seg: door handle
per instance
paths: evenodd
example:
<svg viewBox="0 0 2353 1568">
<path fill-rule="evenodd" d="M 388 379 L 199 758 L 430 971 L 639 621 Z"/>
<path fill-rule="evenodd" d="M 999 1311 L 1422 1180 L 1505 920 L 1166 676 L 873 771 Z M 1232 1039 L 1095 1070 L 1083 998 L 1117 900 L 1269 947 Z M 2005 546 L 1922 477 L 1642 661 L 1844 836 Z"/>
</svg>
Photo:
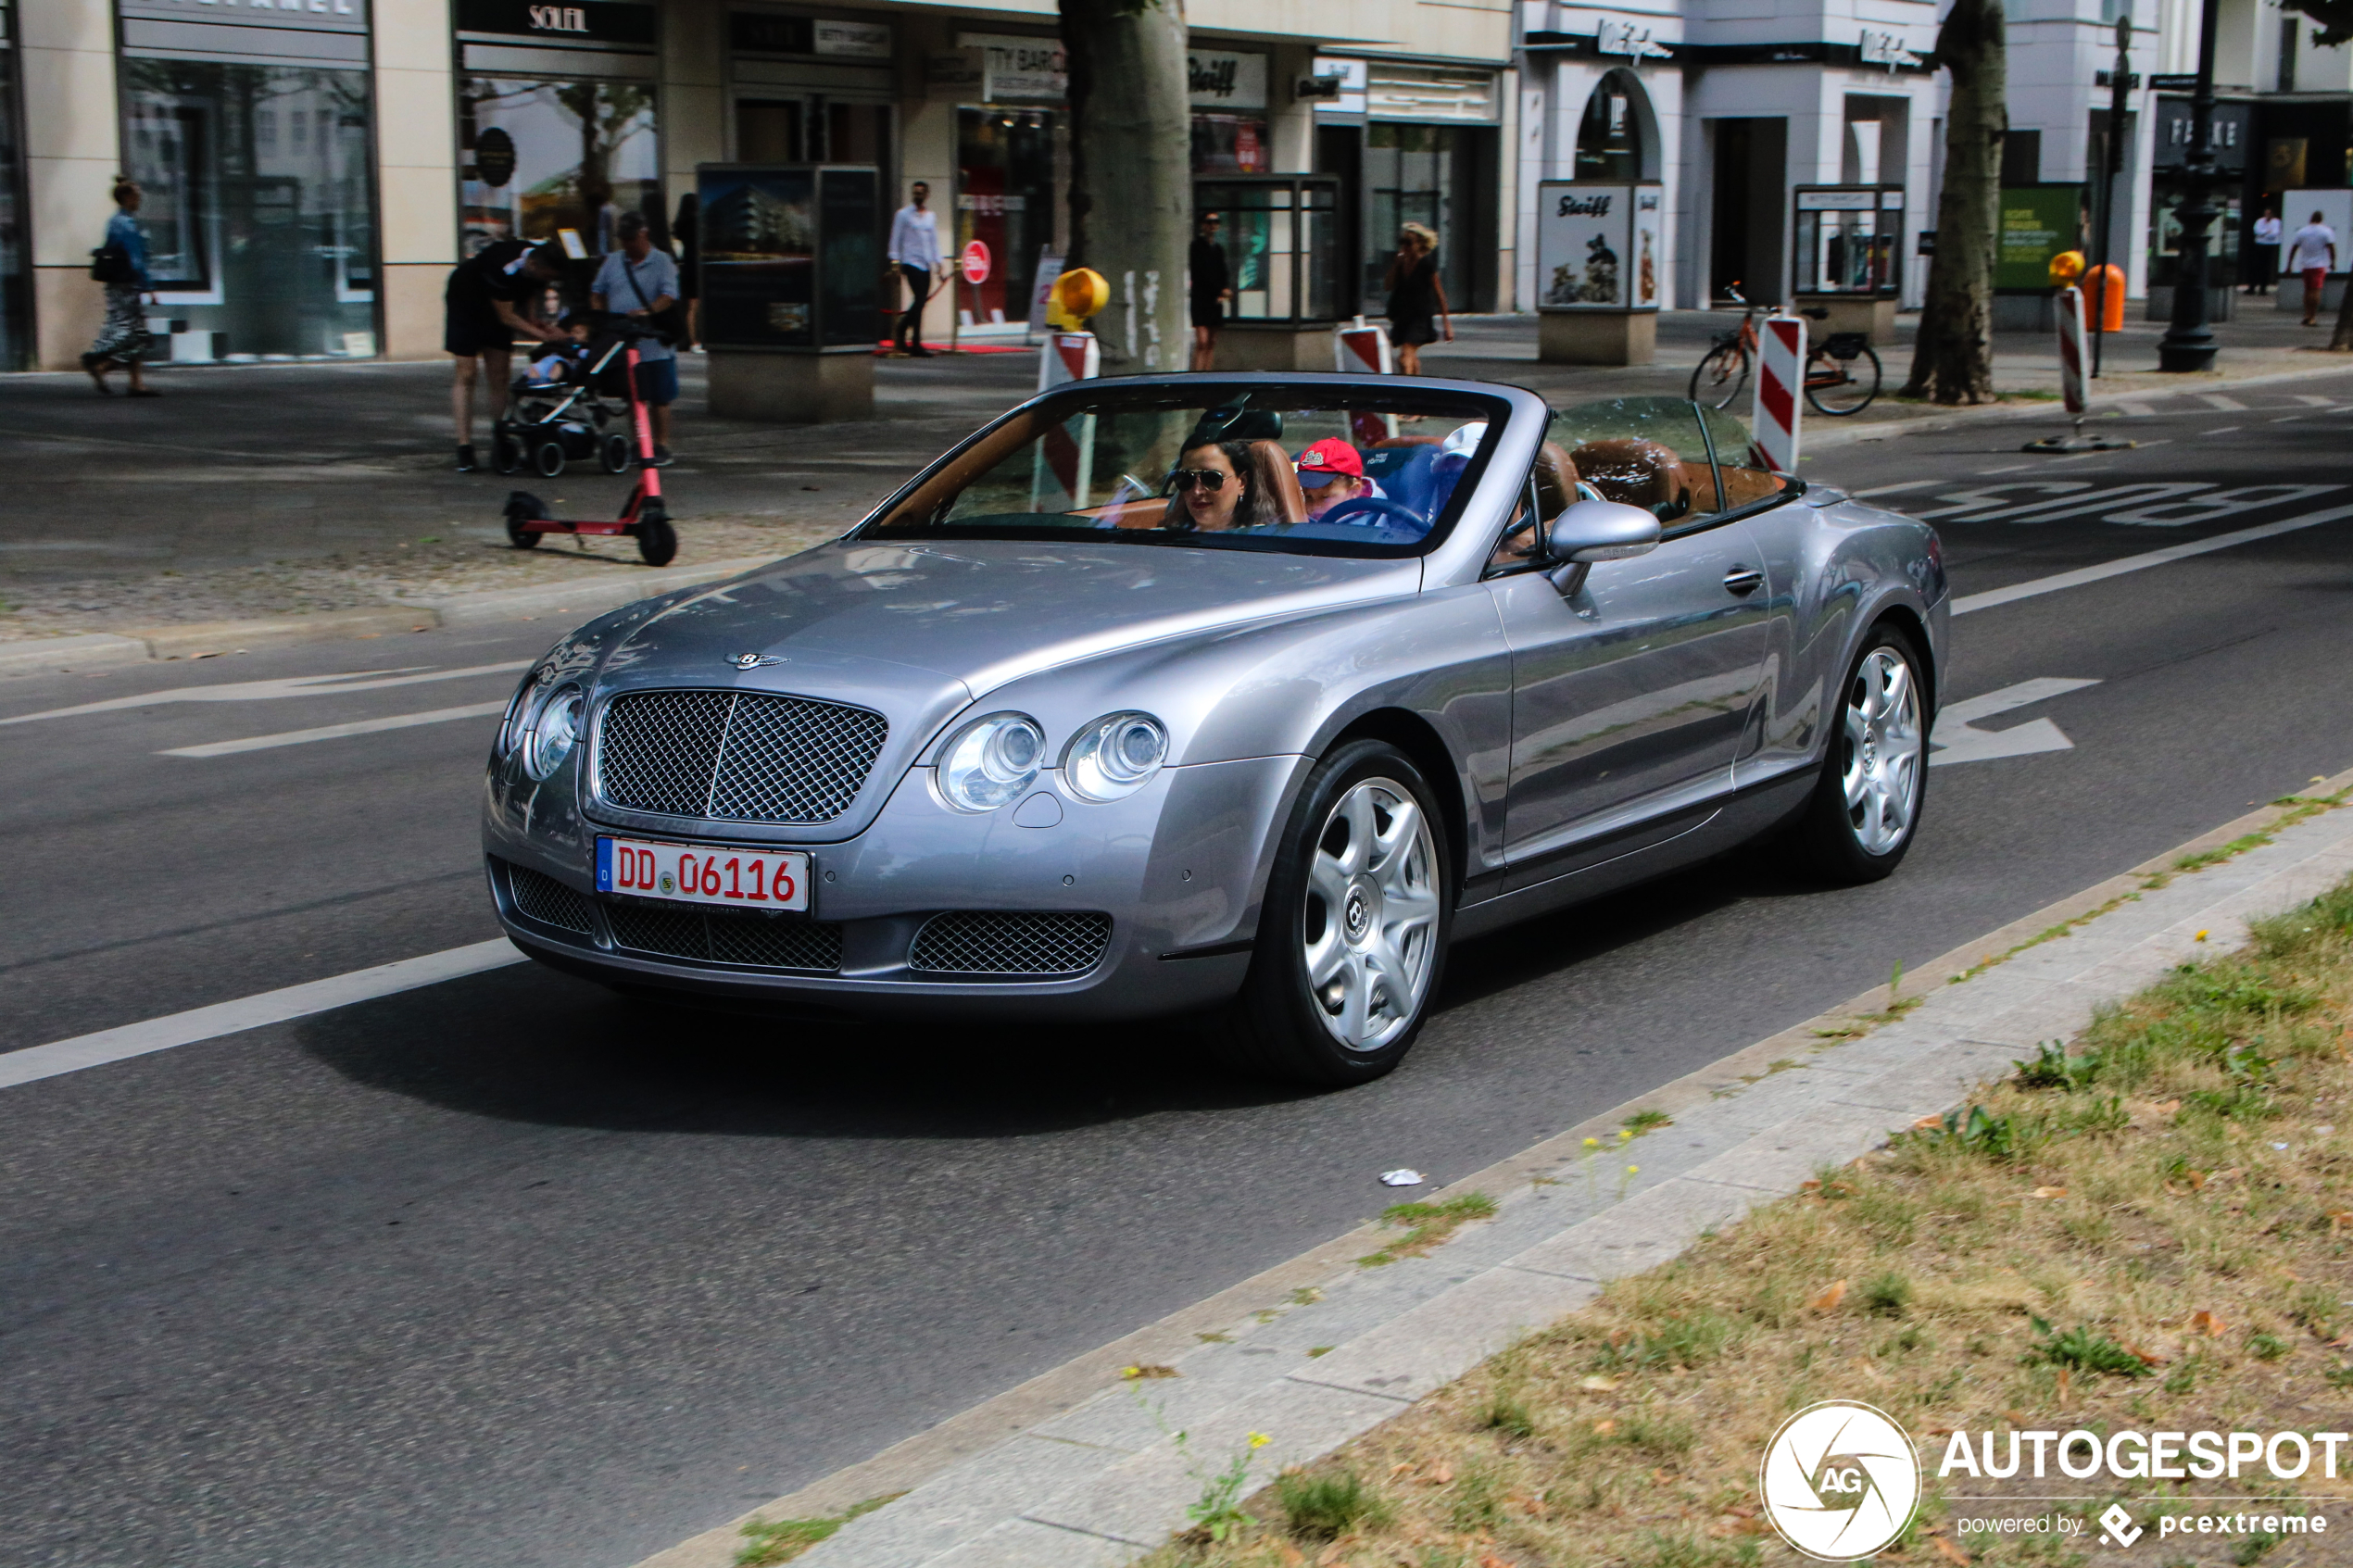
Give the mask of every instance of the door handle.
<svg viewBox="0 0 2353 1568">
<path fill-rule="evenodd" d="M 1737 596 L 1744 596 L 1755 592 L 1764 585 L 1765 579 L 1761 571 L 1737 566 L 1724 577 L 1723 585 L 1730 593 Z"/>
</svg>

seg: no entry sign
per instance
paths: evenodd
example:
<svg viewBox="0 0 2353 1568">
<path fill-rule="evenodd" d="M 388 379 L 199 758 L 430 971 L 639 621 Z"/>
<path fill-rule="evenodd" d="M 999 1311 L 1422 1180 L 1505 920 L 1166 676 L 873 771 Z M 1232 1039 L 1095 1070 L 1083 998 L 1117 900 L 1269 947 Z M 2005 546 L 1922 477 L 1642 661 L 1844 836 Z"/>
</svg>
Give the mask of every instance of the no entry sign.
<svg viewBox="0 0 2353 1568">
<path fill-rule="evenodd" d="M 992 271 L 992 257 L 988 245 L 977 238 L 965 244 L 961 253 L 961 270 L 966 281 L 976 285 L 985 282 Z"/>
</svg>

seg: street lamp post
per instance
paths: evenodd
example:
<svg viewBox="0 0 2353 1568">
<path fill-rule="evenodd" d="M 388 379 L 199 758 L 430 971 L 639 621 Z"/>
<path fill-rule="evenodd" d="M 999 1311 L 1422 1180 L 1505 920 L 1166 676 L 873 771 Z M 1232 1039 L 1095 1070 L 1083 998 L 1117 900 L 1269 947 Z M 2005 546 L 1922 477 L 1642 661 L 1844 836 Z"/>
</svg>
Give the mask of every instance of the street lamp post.
<svg viewBox="0 0 2353 1568">
<path fill-rule="evenodd" d="M 2212 143 L 2214 98 L 2213 81 L 2220 0 L 2203 0 L 2196 78 L 2192 107 L 2191 144 L 2186 157 L 2187 203 L 2179 215 L 2181 228 L 2171 324 L 2159 345 L 2159 370 L 2170 373 L 2208 370 L 2218 351 L 2208 322 L 2208 277 L 2209 229 L 2218 213 L 2211 201 L 2215 159 Z"/>
<path fill-rule="evenodd" d="M 2097 224 L 2095 277 L 2098 282 L 2097 302 L 2092 324 L 2092 377 L 2101 376 L 2106 319 L 2112 282 L 2108 271 L 2112 236 L 2115 226 L 2115 190 L 2122 164 L 2124 126 L 2133 80 L 2130 70 L 2130 50 L 2133 24 L 2128 12 L 2116 24 L 2116 61 L 2111 75 L 2110 108 L 2098 197 L 2095 205 Z"/>
</svg>

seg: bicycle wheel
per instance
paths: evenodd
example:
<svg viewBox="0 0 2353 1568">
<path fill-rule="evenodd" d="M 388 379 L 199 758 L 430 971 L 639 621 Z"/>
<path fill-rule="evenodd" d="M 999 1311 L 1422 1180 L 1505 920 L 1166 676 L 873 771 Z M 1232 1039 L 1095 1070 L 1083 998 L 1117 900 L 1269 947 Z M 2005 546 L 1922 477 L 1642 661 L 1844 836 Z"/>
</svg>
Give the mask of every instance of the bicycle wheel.
<svg viewBox="0 0 2353 1568">
<path fill-rule="evenodd" d="M 1881 367 L 1875 350 L 1865 345 L 1854 359 L 1837 360 L 1818 352 L 1809 358 L 1805 387 L 1807 402 L 1819 413 L 1837 418 L 1859 413 L 1873 401 L 1881 389 Z"/>
<path fill-rule="evenodd" d="M 1689 398 L 1720 410 L 1730 407 L 1743 393 L 1750 373 L 1750 357 L 1735 340 L 1718 343 L 1694 369 L 1688 391 Z"/>
</svg>

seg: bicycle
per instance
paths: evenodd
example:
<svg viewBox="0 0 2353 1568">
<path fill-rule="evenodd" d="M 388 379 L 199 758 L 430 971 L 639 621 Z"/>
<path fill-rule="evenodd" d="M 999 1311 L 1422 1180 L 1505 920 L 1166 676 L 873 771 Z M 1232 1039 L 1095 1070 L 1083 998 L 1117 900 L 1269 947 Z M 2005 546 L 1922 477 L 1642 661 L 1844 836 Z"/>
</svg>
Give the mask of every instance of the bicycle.
<svg viewBox="0 0 2353 1568">
<path fill-rule="evenodd" d="M 1825 416 L 1844 417 L 1859 413 L 1874 400 L 1881 387 L 1881 363 L 1864 332 L 1833 332 L 1808 349 L 1803 388 L 1808 404 Z M 1737 330 L 1718 336 L 1692 373 L 1687 395 L 1692 400 L 1721 410 L 1733 405 L 1745 386 L 1760 345 L 1754 322 L 1761 310 L 1740 295 L 1737 282 L 1725 292 L 1745 309 Z M 1805 309 L 1799 313 L 1816 320 L 1827 320 L 1827 309 Z M 1868 377 L 1858 369 L 1857 360 L 1868 363 Z"/>
</svg>

